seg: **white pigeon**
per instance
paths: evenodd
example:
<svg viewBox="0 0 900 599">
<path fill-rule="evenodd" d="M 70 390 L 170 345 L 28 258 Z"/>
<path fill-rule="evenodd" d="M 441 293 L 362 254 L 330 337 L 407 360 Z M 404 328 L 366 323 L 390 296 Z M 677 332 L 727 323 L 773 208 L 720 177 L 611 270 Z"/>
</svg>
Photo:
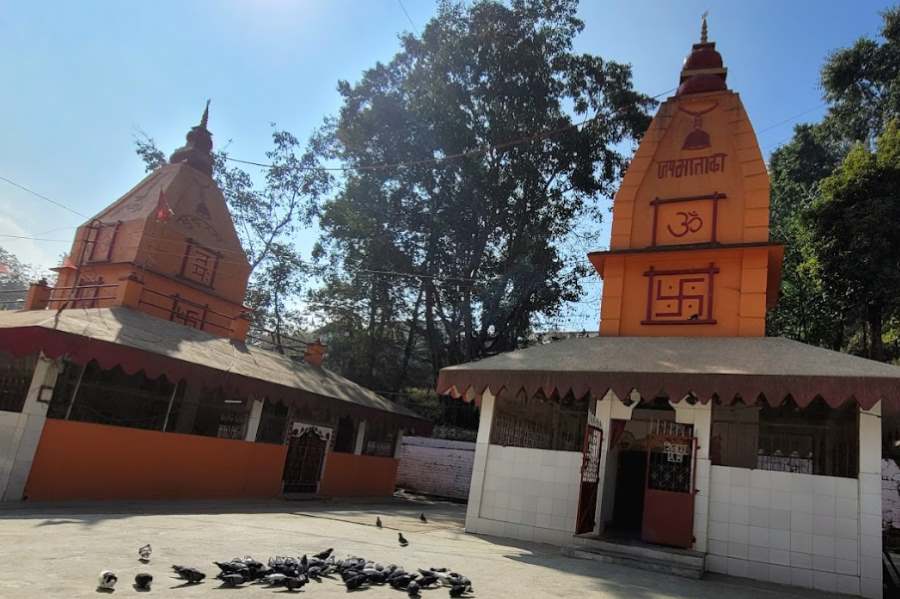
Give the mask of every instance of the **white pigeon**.
<svg viewBox="0 0 900 599">
<path fill-rule="evenodd" d="M 108 570 L 103 570 L 99 576 L 98 589 L 113 591 L 118 579 L 113 572 Z"/>
<path fill-rule="evenodd" d="M 149 561 L 152 551 L 151 544 L 146 544 L 138 549 L 139 559 L 142 561 Z"/>
</svg>

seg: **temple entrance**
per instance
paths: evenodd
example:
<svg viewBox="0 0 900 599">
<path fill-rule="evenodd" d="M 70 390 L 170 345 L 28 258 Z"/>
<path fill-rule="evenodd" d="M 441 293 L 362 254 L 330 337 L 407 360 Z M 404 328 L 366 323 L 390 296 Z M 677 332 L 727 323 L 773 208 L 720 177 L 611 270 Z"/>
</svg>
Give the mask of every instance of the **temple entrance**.
<svg viewBox="0 0 900 599">
<path fill-rule="evenodd" d="M 283 493 L 316 493 L 322 474 L 325 456 L 333 432 L 328 428 L 296 422 L 292 426 L 283 475 Z"/>
<path fill-rule="evenodd" d="M 586 428 L 583 450 L 583 459 L 581 471 L 581 481 L 576 526 L 576 534 L 581 534 L 593 531 L 596 523 L 596 511 L 598 492 L 600 468 L 600 458 L 603 438 L 602 429 L 589 423 Z"/>
<path fill-rule="evenodd" d="M 610 443 L 602 513 L 605 537 L 679 547 L 690 548 L 693 542 L 693 482 L 695 443 L 692 426 L 675 423 L 675 413 L 666 400 L 640 405 L 633 412 L 629 421 L 612 421 Z"/>
</svg>

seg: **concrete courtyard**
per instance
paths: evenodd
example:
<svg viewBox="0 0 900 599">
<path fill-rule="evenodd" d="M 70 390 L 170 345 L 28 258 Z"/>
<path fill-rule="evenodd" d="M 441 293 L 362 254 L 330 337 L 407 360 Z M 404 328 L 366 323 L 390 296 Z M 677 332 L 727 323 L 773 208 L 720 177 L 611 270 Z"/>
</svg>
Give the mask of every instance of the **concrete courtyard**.
<svg viewBox="0 0 900 599">
<path fill-rule="evenodd" d="M 213 576 L 218 570 L 211 562 L 249 554 L 262 561 L 273 555 L 299 555 L 334 547 L 338 557 L 352 554 L 410 569 L 445 566 L 472 579 L 476 598 L 519 599 L 534 597 L 695 598 L 823 597 L 823 594 L 714 576 L 697 581 L 562 556 L 556 547 L 464 534 L 464 506 L 413 498 L 400 498 L 375 502 L 311 501 L 277 501 L 258 503 L 176 503 L 44 505 L 24 504 L 0 506 L 0 561 L 7 566 L 0 580 L 0 597 L 14 599 L 53 597 L 97 597 L 96 584 L 98 572 L 108 568 L 120 577 L 114 596 L 138 595 L 132 587 L 134 574 L 144 570 L 154 575 L 152 593 L 167 597 L 221 597 L 222 590 L 252 598 L 288 591 L 250 585 L 236 590 L 222 589 L 214 578 L 190 587 L 171 577 L 170 564 L 191 565 Z M 301 592 L 303 597 L 342 597 L 348 593 L 339 580 L 326 580 L 320 584 L 312 582 Z M 360 591 L 364 597 L 406 597 L 405 593 L 383 586 Z M 137 561 L 137 547 L 149 542 L 154 550 L 148 566 Z M 424 598 L 449 597 L 446 588 L 423 591 Z M 402 531 L 411 544 L 403 549 L 397 544 L 397 529 Z M 374 527 L 376 515 L 382 518 L 384 529 Z M 429 519 L 426 525 L 417 518 L 422 511 Z"/>
</svg>

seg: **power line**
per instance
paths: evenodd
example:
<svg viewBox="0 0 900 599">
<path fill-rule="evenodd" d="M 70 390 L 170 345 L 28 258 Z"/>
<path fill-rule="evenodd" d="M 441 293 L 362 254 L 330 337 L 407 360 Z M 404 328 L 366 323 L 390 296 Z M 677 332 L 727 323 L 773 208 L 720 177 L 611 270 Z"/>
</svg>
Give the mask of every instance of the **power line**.
<svg viewBox="0 0 900 599">
<path fill-rule="evenodd" d="M 83 218 L 91 218 L 61 203 L 35 191 L 8 178 L 0 176 L 0 180 L 1 180 L 9 184 L 48 202 L 77 215 Z"/>
<path fill-rule="evenodd" d="M 398 0 L 398 3 L 402 11 L 405 15 L 406 17 L 413 29 L 417 29 L 417 28 L 404 5 L 403 0 Z"/>
</svg>

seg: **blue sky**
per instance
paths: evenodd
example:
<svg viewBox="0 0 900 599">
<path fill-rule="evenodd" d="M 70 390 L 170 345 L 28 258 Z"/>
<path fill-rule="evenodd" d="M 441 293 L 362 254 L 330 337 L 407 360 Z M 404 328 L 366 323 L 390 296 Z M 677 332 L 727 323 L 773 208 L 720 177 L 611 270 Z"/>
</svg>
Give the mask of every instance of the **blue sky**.
<svg viewBox="0 0 900 599">
<path fill-rule="evenodd" d="M 5 83 L 0 98 L 0 174 L 88 215 L 115 200 L 143 177 L 143 167 L 133 151 L 133 136 L 139 128 L 149 133 L 167 153 L 181 144 L 188 128 L 197 122 L 205 99 L 212 98 L 210 125 L 218 145 L 228 141 L 233 157 L 260 161 L 268 145 L 271 121 L 303 138 L 340 105 L 335 83 L 340 79 L 356 80 L 367 66 L 390 59 L 397 49 L 399 32 L 420 29 L 435 11 L 435 1 L 403 0 L 409 20 L 397 0 L 234 0 L 22 2 L 0 0 L 0 69 Z M 804 1 L 583 0 L 580 13 L 587 26 L 577 41 L 577 50 L 632 64 L 636 87 L 651 96 L 674 87 L 683 58 L 698 37 L 700 13 L 710 10 L 710 38 L 716 42 L 729 70 L 729 86 L 741 94 L 766 154 L 789 137 L 794 123 L 818 119 L 823 112 L 817 74 L 826 55 L 864 35 L 875 35 L 880 27 L 879 12 L 892 3 L 874 0 Z M 0 244 L 39 266 L 52 266 L 69 243 L 9 239 L 8 234 L 69 241 L 80 218 L 0 181 Z M 563 327 L 596 326 L 598 285 L 590 285 L 583 302 L 572 307 Z M 308 249 L 318 232 L 311 230 L 298 243 Z"/>
</svg>

